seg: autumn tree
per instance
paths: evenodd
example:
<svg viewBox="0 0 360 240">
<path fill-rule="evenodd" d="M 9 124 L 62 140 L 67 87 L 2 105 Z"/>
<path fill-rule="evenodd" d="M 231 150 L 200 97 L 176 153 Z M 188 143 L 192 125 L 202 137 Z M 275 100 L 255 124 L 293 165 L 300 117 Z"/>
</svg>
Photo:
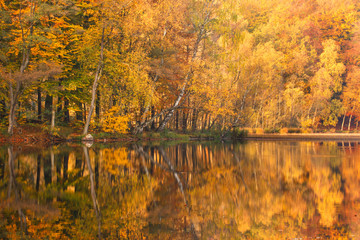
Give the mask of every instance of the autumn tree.
<svg viewBox="0 0 360 240">
<path fill-rule="evenodd" d="M 103 98 L 102 97 L 104 117 L 102 123 L 103 127 L 109 129 L 116 125 L 119 126 L 118 130 L 124 131 L 128 130 L 128 126 L 136 119 L 142 101 L 148 102 L 147 98 L 151 97 L 151 90 L 146 73 L 146 66 L 145 62 L 146 58 L 144 47 L 145 36 L 141 31 L 147 32 L 147 18 L 150 11 L 147 7 L 147 3 L 143 2 L 136 3 L 129 1 L 120 2 L 106 1 L 96 6 L 98 13 L 92 17 L 95 24 L 88 29 L 83 39 L 83 44 L 80 49 L 80 61 L 86 76 L 90 76 L 93 72 L 95 77 L 92 83 L 91 102 L 83 133 L 87 133 L 95 103 L 98 82 L 101 76 L 104 80 L 101 86 Z M 99 52 L 94 50 L 99 48 Z"/>
<path fill-rule="evenodd" d="M 337 122 L 337 115 L 340 111 L 330 107 L 337 102 L 332 98 L 335 93 L 339 93 L 342 89 L 342 81 L 343 83 L 342 75 L 345 71 L 345 67 L 343 63 L 340 62 L 338 54 L 339 48 L 333 40 L 328 40 L 323 43 L 324 49 L 320 56 L 319 69 L 311 80 L 311 86 L 313 106 L 314 111 L 313 116 L 313 124 L 315 124 L 317 120 L 315 119 L 319 116 L 324 119 L 324 125 L 335 125 Z"/>
<path fill-rule="evenodd" d="M 190 15 L 190 19 L 193 18 L 193 22 L 192 23 L 194 28 L 189 31 L 194 33 L 193 34 L 192 46 L 188 46 L 189 48 L 189 53 L 187 58 L 187 62 L 188 66 L 184 72 L 181 77 L 183 80 L 180 86 L 181 86 L 173 104 L 171 106 L 166 112 L 163 120 L 158 127 L 158 131 L 164 130 L 166 125 L 173 116 L 175 109 L 178 108 L 180 103 L 184 96 L 185 92 L 187 88 L 191 83 L 194 72 L 193 64 L 198 60 L 198 53 L 200 49 L 200 44 L 203 39 L 207 36 L 211 22 L 213 18 L 212 14 L 215 6 L 215 2 L 211 1 L 204 2 L 195 2 L 192 10 L 196 10 L 194 15 Z M 202 11 L 197 12 L 199 8 Z"/>
<path fill-rule="evenodd" d="M 38 43 L 48 40 L 43 34 L 41 20 L 42 16 L 47 13 L 46 3 L 39 1 L 15 1 L 5 8 L 6 12 L 11 19 L 8 23 L 7 28 L 12 34 L 8 36 L 7 43 L 9 44 L 7 48 L 6 57 L 3 62 L 3 67 L 1 71 L 2 78 L 8 82 L 9 98 L 10 102 L 8 134 L 13 134 L 13 129 L 16 124 L 15 118 L 16 108 L 21 95 L 28 85 L 37 80 L 51 77 L 61 72 L 60 67 L 50 63 L 50 59 L 43 61 L 37 61 L 29 67 L 31 55 L 36 55 L 36 53 L 32 52 Z"/>
<path fill-rule="evenodd" d="M 359 81 L 360 77 L 360 68 L 356 66 L 353 66 L 349 71 L 347 75 L 346 81 L 346 85 L 344 88 L 343 95 L 342 93 L 343 103 L 344 107 L 350 115 L 349 124 L 349 129 L 350 131 L 351 120 L 351 116 L 355 114 L 353 113 L 358 113 L 360 109 L 360 103 L 358 99 L 358 97 L 360 93 L 360 85 Z"/>
</svg>

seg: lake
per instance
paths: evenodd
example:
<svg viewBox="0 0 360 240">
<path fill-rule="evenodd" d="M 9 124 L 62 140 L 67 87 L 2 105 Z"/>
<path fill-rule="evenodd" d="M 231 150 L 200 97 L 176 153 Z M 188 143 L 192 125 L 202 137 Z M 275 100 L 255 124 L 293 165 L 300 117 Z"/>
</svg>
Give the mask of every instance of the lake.
<svg viewBox="0 0 360 240">
<path fill-rule="evenodd" d="M 324 239 L 329 238 L 360 239 L 360 142 L 310 141 L 257 141 L 220 143 L 212 142 L 198 142 L 178 143 L 169 141 L 160 143 L 121 143 L 105 145 L 95 144 L 89 147 L 78 144 L 65 144 L 46 148 L 22 146 L 0 146 L 0 239 L 140 239 Z"/>
</svg>

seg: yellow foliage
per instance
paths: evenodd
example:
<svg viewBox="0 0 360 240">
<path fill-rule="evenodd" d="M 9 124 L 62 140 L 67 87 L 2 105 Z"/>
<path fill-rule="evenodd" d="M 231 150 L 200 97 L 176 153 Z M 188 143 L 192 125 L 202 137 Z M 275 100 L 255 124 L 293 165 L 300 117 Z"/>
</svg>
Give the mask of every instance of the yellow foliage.
<svg viewBox="0 0 360 240">
<path fill-rule="evenodd" d="M 288 128 L 284 128 L 280 129 L 280 134 L 284 134 L 288 133 Z"/>
<path fill-rule="evenodd" d="M 102 121 L 102 127 L 103 131 L 113 133 L 126 133 L 128 132 L 128 128 L 129 116 L 126 115 L 124 116 L 119 115 L 120 110 L 117 106 L 111 108 L 108 112 L 104 114 L 104 117 Z"/>
<path fill-rule="evenodd" d="M 313 124 L 313 123 L 312 119 L 308 118 L 306 119 L 302 119 L 301 122 L 301 126 L 304 128 L 308 128 L 312 126 Z"/>
<path fill-rule="evenodd" d="M 301 133 L 313 133 L 313 130 L 310 128 L 303 128 L 302 130 L 301 128 Z"/>
</svg>

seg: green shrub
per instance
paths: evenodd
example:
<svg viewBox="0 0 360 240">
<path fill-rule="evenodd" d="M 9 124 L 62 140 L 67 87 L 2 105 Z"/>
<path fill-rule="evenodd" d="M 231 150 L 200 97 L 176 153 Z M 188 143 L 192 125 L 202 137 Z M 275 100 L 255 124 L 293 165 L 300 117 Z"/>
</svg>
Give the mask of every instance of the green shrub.
<svg viewBox="0 0 360 240">
<path fill-rule="evenodd" d="M 180 134 L 170 131 L 166 129 L 162 132 L 160 132 L 160 136 L 163 138 L 172 139 L 177 139 L 188 140 L 189 138 L 189 136 L 188 135 Z"/>
<path fill-rule="evenodd" d="M 265 130 L 264 128 L 264 133 L 279 133 L 280 131 L 280 129 L 278 128 L 266 128 Z"/>
<path fill-rule="evenodd" d="M 299 128 L 289 128 L 288 131 L 288 133 L 301 133 L 301 129 Z"/>
</svg>

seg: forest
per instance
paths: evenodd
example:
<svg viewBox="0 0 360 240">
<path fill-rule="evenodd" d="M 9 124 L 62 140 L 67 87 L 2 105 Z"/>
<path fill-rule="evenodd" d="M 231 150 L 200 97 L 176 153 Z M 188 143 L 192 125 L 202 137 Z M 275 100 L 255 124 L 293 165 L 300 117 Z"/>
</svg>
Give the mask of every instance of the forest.
<svg viewBox="0 0 360 240">
<path fill-rule="evenodd" d="M 341 131 L 357 125 L 360 113 L 360 4 L 357 0 L 162 0 L 0 0 L 0 124 L 11 135 L 15 126 L 27 123 L 40 123 L 54 130 L 59 126 L 71 126 L 81 128 L 84 135 L 93 129 L 113 133 L 138 133 L 168 129 L 187 131 L 215 129 L 248 128 L 277 129 L 287 127 L 310 128 L 341 126 Z"/>
</svg>

